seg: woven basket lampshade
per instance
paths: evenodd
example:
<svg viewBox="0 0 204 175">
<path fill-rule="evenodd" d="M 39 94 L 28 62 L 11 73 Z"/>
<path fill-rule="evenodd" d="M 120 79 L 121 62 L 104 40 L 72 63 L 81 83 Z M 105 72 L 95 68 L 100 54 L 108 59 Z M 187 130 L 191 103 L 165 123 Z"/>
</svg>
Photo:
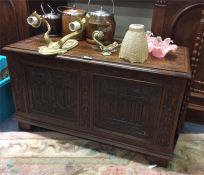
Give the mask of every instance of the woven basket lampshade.
<svg viewBox="0 0 204 175">
<path fill-rule="evenodd" d="M 123 39 L 119 55 L 119 58 L 126 59 L 124 60 L 128 60 L 132 63 L 136 62 L 143 63 L 148 57 L 148 45 L 145 32 L 144 25 L 140 24 L 132 24 L 129 26 L 129 30 L 126 33 L 124 39 Z"/>
</svg>

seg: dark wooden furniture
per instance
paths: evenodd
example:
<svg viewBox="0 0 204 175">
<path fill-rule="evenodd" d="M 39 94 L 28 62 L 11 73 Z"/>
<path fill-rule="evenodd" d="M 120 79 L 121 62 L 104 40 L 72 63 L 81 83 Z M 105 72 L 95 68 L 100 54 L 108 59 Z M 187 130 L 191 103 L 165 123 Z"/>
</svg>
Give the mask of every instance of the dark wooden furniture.
<svg viewBox="0 0 204 175">
<path fill-rule="evenodd" d="M 170 37 L 174 40 L 176 44 L 188 47 L 190 52 L 190 58 L 192 73 L 192 79 L 188 86 L 189 91 L 189 95 L 186 96 L 186 103 L 187 111 L 186 116 L 188 121 L 204 124 L 204 0 L 161 0 L 163 1 L 157 0 L 155 5 L 154 10 L 152 25 L 152 31 L 157 35 L 165 37 Z"/>
<path fill-rule="evenodd" d="M 7 45 L 12 43 L 23 39 L 29 36 L 29 33 L 28 26 L 25 22 L 27 17 L 28 10 L 27 12 L 27 1 L 25 0 L 1 0 L 0 3 L 0 28 L 0 55 L 1 53 L 1 48 L 2 48 Z"/>
<path fill-rule="evenodd" d="M 108 57 L 102 56 L 100 52 L 85 42 L 80 42 L 79 46 L 68 52 L 63 55 L 53 56 L 43 56 L 38 54 L 37 48 L 44 44 L 42 37 L 37 36 L 5 47 L 4 52 L 8 58 L 9 68 L 11 76 L 13 92 L 17 112 L 16 113 L 17 119 L 20 123 L 20 128 L 31 129 L 31 125 L 39 126 L 93 140 L 146 154 L 149 159 L 161 165 L 166 165 L 173 151 L 177 135 L 176 131 L 178 124 L 181 107 L 187 82 L 190 77 L 190 72 L 188 56 L 188 50 L 180 46 L 175 55 L 169 55 L 163 60 L 155 58 L 150 58 L 143 64 L 134 64 L 118 59 L 118 54 Z M 84 59 L 83 56 L 91 57 L 93 59 Z"/>
</svg>

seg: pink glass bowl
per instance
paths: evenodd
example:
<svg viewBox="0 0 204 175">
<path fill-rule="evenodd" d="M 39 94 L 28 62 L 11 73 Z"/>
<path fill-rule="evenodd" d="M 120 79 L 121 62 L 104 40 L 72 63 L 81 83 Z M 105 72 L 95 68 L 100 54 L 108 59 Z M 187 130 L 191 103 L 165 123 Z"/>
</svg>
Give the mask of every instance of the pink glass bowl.
<svg viewBox="0 0 204 175">
<path fill-rule="evenodd" d="M 148 31 L 147 30 L 146 34 L 148 45 L 148 49 L 149 53 L 152 53 L 152 55 L 158 58 L 164 58 L 167 53 L 171 51 L 175 52 L 174 51 L 179 47 L 177 45 L 173 44 L 172 45 L 173 41 L 169 38 L 167 38 L 163 40 L 162 39 L 160 36 L 156 37 L 153 36 L 153 33 L 152 33 Z"/>
</svg>

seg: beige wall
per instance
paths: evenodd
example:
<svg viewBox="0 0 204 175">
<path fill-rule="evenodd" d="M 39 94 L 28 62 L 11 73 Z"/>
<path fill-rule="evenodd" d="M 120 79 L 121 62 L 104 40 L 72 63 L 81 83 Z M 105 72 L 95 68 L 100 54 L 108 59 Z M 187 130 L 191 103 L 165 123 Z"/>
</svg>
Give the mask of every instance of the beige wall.
<svg viewBox="0 0 204 175">
<path fill-rule="evenodd" d="M 152 17 L 153 11 L 153 3 L 134 3 L 132 7 L 130 5 L 127 7 L 121 6 L 117 6 L 116 5 L 115 10 L 116 30 L 115 37 L 123 38 L 123 37 L 125 33 L 128 29 L 129 24 L 135 23 L 140 24 L 144 24 L 146 30 L 150 30 L 151 28 Z M 78 4 L 78 6 L 82 8 L 87 10 L 87 5 L 85 4 Z M 100 7 L 98 6 L 94 6 L 96 7 L 91 6 L 91 11 L 100 9 Z M 107 10 L 111 11 L 111 6 L 104 6 L 103 9 L 107 9 Z"/>
</svg>

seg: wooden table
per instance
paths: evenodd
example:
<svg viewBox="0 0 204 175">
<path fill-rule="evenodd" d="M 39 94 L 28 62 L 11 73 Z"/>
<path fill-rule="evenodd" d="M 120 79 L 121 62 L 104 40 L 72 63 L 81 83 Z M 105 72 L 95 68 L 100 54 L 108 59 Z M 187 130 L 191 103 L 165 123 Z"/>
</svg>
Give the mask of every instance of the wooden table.
<svg viewBox="0 0 204 175">
<path fill-rule="evenodd" d="M 165 59 L 158 59 L 150 56 L 144 64 L 133 64 L 119 59 L 117 54 L 107 57 L 102 56 L 98 50 L 85 42 L 80 42 L 79 46 L 69 51 L 63 55 L 53 56 L 46 56 L 40 55 L 37 51 L 38 47 L 45 44 L 41 36 L 35 36 L 8 46 L 4 48 L 4 53 L 8 58 L 8 62 L 12 83 L 11 81 L 16 108 L 16 115 L 19 125 L 23 129 L 31 129 L 32 125 L 38 126 L 96 141 L 143 153 L 152 161 L 161 165 L 165 166 L 171 157 L 176 141 L 181 120 L 180 115 L 185 90 L 190 74 L 188 50 L 183 47 L 179 47 L 175 55 L 167 55 Z M 84 55 L 93 58 L 91 59 L 84 59 Z"/>
</svg>

